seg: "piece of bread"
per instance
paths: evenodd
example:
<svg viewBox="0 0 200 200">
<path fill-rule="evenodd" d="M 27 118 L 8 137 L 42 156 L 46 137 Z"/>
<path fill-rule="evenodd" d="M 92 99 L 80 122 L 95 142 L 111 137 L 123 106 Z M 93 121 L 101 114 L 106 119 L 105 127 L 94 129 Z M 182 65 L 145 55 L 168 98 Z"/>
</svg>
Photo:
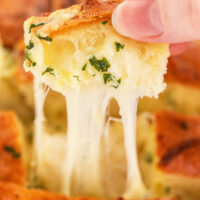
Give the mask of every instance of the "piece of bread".
<svg viewBox="0 0 200 200">
<path fill-rule="evenodd" d="M 153 112 L 161 110 L 173 110 L 177 112 L 188 114 L 196 115 L 200 115 L 200 100 L 199 102 L 200 96 L 200 60 L 199 56 L 200 50 L 200 42 L 196 42 L 191 44 L 187 50 L 183 54 L 169 58 L 167 74 L 165 76 L 165 80 L 167 83 L 167 87 L 165 91 L 159 95 L 159 99 L 151 98 L 153 99 L 148 98 L 144 98 L 139 101 L 139 107 L 138 109 L 139 113 L 144 111 Z"/>
<path fill-rule="evenodd" d="M 3 200 L 67 200 L 68 198 L 63 195 L 51 193 L 52 192 L 42 191 L 43 190 L 27 189 L 22 187 L 15 184 L 4 182 L 0 182 L 0 199 Z"/>
<path fill-rule="evenodd" d="M 3 200 L 99 200 L 94 198 L 81 197 L 71 198 L 67 198 L 66 196 L 49 192 L 40 190 L 32 189 L 26 189 L 22 187 L 18 186 L 14 184 L 4 182 L 0 182 L 0 199 Z M 150 200 L 176 200 L 174 199 L 159 199 L 155 198 L 157 199 L 147 199 Z M 117 198 L 119 199 L 114 199 L 117 200 L 123 200 L 123 198 Z"/>
<path fill-rule="evenodd" d="M 22 146 L 22 130 L 20 129 L 20 125 L 18 120 L 17 117 L 14 112 L 10 111 L 6 111 L 4 112 L 0 112 L 0 181 L 4 181 L 16 183 L 22 185 L 26 184 L 26 172 L 23 158 L 21 144 Z"/>
<path fill-rule="evenodd" d="M 15 0 L 1 0 L 0 3 L 0 36 L 3 40 L 3 44 L 8 47 L 12 47 L 18 39 L 22 37 L 23 35 L 23 31 L 22 26 L 25 19 L 30 16 L 34 15 L 38 15 L 43 12 L 48 11 L 49 11 L 49 7 L 48 0 L 41 0 L 43 1 L 37 0 L 18 0 L 18 1 L 17 5 Z"/>
<path fill-rule="evenodd" d="M 199 190 L 200 186 L 200 159 L 199 155 L 200 149 L 200 118 L 181 115 L 173 112 L 161 112 L 155 114 L 155 116 L 145 113 L 140 115 L 138 121 L 138 144 L 140 164 L 144 180 L 155 196 L 160 197 L 178 197 L 182 200 L 196 200 L 200 198 L 200 194 Z"/>
<path fill-rule="evenodd" d="M 176 82 L 181 83 L 184 85 L 188 85 L 192 87 L 200 88 L 200 59 L 199 55 L 200 51 L 200 42 L 193 42 L 195 43 L 191 43 L 188 48 L 185 52 L 178 56 L 174 56 L 170 58 L 169 57 L 168 67 L 168 71 L 166 75 L 165 76 L 165 80 L 168 82 Z"/>
<path fill-rule="evenodd" d="M 114 80 L 107 82 L 108 87 L 112 86 L 127 85 L 131 84 L 137 86 L 139 91 L 139 96 L 157 96 L 165 87 L 163 80 L 163 75 L 166 71 L 166 65 L 168 55 L 169 57 L 168 45 L 160 44 L 147 44 L 135 41 L 119 35 L 112 26 L 111 21 L 111 16 L 113 9 L 121 2 L 116 0 L 102 3 L 93 0 L 89 0 L 82 4 L 76 5 L 66 9 L 56 11 L 52 13 L 47 17 L 32 17 L 25 22 L 25 31 L 26 55 L 25 67 L 27 71 L 31 71 L 34 75 L 56 90 L 62 92 L 68 87 L 75 87 L 78 85 L 88 85 L 92 83 L 104 85 L 105 79 L 102 71 L 91 66 L 91 62 L 97 59 L 102 59 L 110 66 L 108 72 L 113 74 Z M 49 70 L 54 72 L 49 74 Z M 83 68 L 87 65 L 86 69 Z"/>
<path fill-rule="evenodd" d="M 114 9 L 122 1 L 114 0 L 100 3 L 95 0 L 89 0 L 81 4 L 75 5 L 69 8 L 56 11 L 47 16 L 41 17 L 32 17 L 25 22 L 25 34 L 26 54 L 25 67 L 27 71 L 31 71 L 35 77 L 36 106 L 37 110 L 36 119 L 36 153 L 38 170 L 42 165 L 43 160 L 45 133 L 39 130 L 44 130 L 43 115 L 43 103 L 48 92 L 48 86 L 52 89 L 63 94 L 66 99 L 74 96 L 66 93 L 71 90 L 75 92 L 81 91 L 73 101 L 66 101 L 68 110 L 75 112 L 68 112 L 68 127 L 77 126 L 72 131 L 68 130 L 68 141 L 72 140 L 74 141 L 66 144 L 67 148 L 65 159 L 63 163 L 58 166 L 64 169 L 58 172 L 62 172 L 61 191 L 70 196 L 84 195 L 104 197 L 125 196 L 131 198 L 145 197 L 146 193 L 137 167 L 136 156 L 134 145 L 126 145 L 135 156 L 130 153 L 127 156 L 127 165 L 132 166 L 124 170 L 122 179 L 124 181 L 119 181 L 120 189 L 115 193 L 116 188 L 112 182 L 106 189 L 102 183 L 102 179 L 106 179 L 113 174 L 108 172 L 108 176 L 100 175 L 100 170 L 99 161 L 101 156 L 99 151 L 101 140 L 103 136 L 104 117 L 107 118 L 104 111 L 109 104 L 109 99 L 115 95 L 118 102 L 122 100 L 120 106 L 125 108 L 124 115 L 125 121 L 131 109 L 133 112 L 137 105 L 136 98 L 144 96 L 157 96 L 165 87 L 165 83 L 163 83 L 163 76 L 166 71 L 166 65 L 169 54 L 168 44 L 149 44 L 138 42 L 126 37 L 122 36 L 116 32 L 111 23 L 111 16 Z M 125 107 L 126 94 L 129 106 Z M 94 134 L 99 135 L 99 137 L 93 138 Z M 83 119 L 87 122 L 84 125 L 78 123 L 84 123 Z M 133 132 L 126 129 L 129 134 Z M 77 136 L 73 138 L 72 133 Z M 87 176 L 91 177 L 89 182 Z M 85 129 L 81 130 L 82 125 Z M 126 133 L 126 142 L 128 133 Z M 135 179 L 132 177 L 135 173 Z M 134 93 L 135 97 L 131 98 Z"/>
</svg>

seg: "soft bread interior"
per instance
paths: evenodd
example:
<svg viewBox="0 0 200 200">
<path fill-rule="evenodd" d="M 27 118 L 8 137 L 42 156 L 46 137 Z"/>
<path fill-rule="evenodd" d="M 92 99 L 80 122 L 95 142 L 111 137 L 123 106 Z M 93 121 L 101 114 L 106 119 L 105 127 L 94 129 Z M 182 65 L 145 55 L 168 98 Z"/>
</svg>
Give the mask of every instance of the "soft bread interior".
<svg viewBox="0 0 200 200">
<path fill-rule="evenodd" d="M 30 51 L 26 50 L 33 61 L 36 62 L 36 66 L 32 67 L 30 66 L 28 60 L 25 64 L 26 69 L 32 71 L 34 75 L 42 80 L 56 90 L 64 92 L 66 88 L 92 84 L 104 84 L 103 72 L 99 71 L 93 66 L 91 66 L 90 59 L 94 56 L 99 60 L 106 58 L 110 65 L 108 72 L 112 74 L 117 79 L 106 83 L 110 86 L 115 85 L 117 80 L 121 79 L 120 85 L 127 85 L 131 84 L 138 88 L 139 96 L 156 96 L 165 88 L 165 84 L 163 82 L 163 76 L 166 72 L 166 59 L 169 55 L 169 53 L 167 45 L 161 44 L 147 44 L 139 42 L 123 37 L 116 33 L 112 26 L 108 23 L 104 25 L 101 20 L 100 22 L 87 25 L 83 25 L 53 37 L 51 42 L 39 39 L 36 35 L 43 32 L 41 31 L 46 28 L 41 28 L 40 33 L 34 34 L 35 33 L 30 34 L 28 33 L 31 21 L 30 20 L 25 23 L 26 37 L 26 44 L 28 45 L 31 40 L 35 46 Z M 118 51 L 115 43 L 123 44 L 123 48 Z M 53 68 L 53 73 L 45 72 L 49 68 Z M 82 69 L 86 63 L 86 69 Z"/>
</svg>

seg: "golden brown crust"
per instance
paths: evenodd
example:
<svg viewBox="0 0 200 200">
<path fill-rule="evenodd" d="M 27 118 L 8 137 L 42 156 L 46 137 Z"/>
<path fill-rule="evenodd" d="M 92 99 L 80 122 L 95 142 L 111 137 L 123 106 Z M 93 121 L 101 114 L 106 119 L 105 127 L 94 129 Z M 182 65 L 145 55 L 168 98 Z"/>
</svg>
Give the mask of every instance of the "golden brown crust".
<svg viewBox="0 0 200 200">
<path fill-rule="evenodd" d="M 147 200 L 176 200 L 178 199 L 170 198 L 161 198 L 163 199 L 159 198 L 152 198 L 150 199 L 144 199 Z M 119 197 L 114 200 L 125 200 L 125 198 L 121 197 Z"/>
<path fill-rule="evenodd" d="M 24 185 L 26 180 L 26 176 L 25 169 L 23 161 L 21 154 L 21 149 L 19 139 L 20 130 L 18 122 L 15 113 L 11 111 L 7 111 L 3 112 L 0 112 L 0 181 L 4 181 L 13 182 L 19 184 Z"/>
<path fill-rule="evenodd" d="M 191 117 L 177 114 L 170 112 L 161 112 L 156 114 L 156 129 L 157 153 L 159 160 L 158 167 L 162 170 L 169 173 L 176 174 L 181 174 L 186 176 L 195 177 L 200 177 L 200 159 L 199 155 L 200 149 L 200 118 Z"/>
<path fill-rule="evenodd" d="M 200 88 L 200 43 L 194 43 L 190 45 L 190 46 L 183 54 L 169 58 L 168 66 L 168 70 L 166 76 L 165 75 L 165 80 L 169 82 L 173 81 L 174 82 L 180 82 L 178 83 L 189 85 Z"/>
<path fill-rule="evenodd" d="M 3 200 L 99 200 L 95 198 L 86 198 L 82 197 L 72 198 L 68 198 L 63 195 L 55 194 L 56 193 L 47 192 L 40 190 L 26 189 L 21 187 L 14 184 L 4 182 L 0 182 L 0 199 Z M 161 199 L 159 198 L 156 198 L 147 200 L 174 200 L 176 199 L 168 198 Z M 123 200 L 123 198 L 118 198 L 115 200 Z"/>
<path fill-rule="evenodd" d="M 0 199 L 3 200 L 67 200 L 67 198 L 63 195 L 56 194 L 39 190 L 27 189 L 11 183 L 1 182 L 0 183 Z"/>
<path fill-rule="evenodd" d="M 23 37 L 23 24 L 24 20 L 33 15 L 38 15 L 43 12 L 48 11 L 49 11 L 50 3 L 49 5 L 49 0 L 17 0 L 17 2 L 14 0 L 0 0 L 0 36 L 1 36 L 3 40 L 3 44 L 8 47 L 12 47 L 18 39 Z"/>
<path fill-rule="evenodd" d="M 111 0 L 103 2 L 100 3 L 98 0 L 86 0 L 84 3 L 78 4 L 66 9 L 65 8 L 66 13 L 73 12 L 73 10 L 77 10 L 77 11 L 76 15 L 71 18 L 67 19 L 63 18 L 62 21 L 61 19 L 58 25 L 56 21 L 57 28 L 54 28 L 53 20 L 57 17 L 59 16 L 54 12 L 50 15 L 48 17 L 32 18 L 29 22 L 29 24 L 34 24 L 43 23 L 41 22 L 47 23 L 46 25 L 42 26 L 32 29 L 32 32 L 38 31 L 41 29 L 43 29 L 42 32 L 43 32 L 49 36 L 52 37 L 58 34 L 66 31 L 73 28 L 77 28 L 79 25 L 88 24 L 94 22 L 106 20 L 111 20 L 111 16 L 113 11 L 116 7 L 116 6 L 120 4 L 123 0 Z M 44 29 L 43 28 L 44 26 L 46 28 Z"/>
</svg>

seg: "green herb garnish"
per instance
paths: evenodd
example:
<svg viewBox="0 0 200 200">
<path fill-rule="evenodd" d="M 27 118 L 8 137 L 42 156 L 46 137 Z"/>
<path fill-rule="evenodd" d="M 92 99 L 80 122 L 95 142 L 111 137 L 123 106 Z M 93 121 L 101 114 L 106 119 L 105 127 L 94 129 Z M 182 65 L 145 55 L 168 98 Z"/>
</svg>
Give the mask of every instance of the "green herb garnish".
<svg viewBox="0 0 200 200">
<path fill-rule="evenodd" d="M 145 158 L 145 162 L 149 163 L 150 165 L 153 161 L 153 157 L 152 154 L 148 153 L 146 153 L 145 156 L 144 160 Z"/>
<path fill-rule="evenodd" d="M 117 81 L 118 85 L 119 84 L 121 83 L 121 79 L 120 77 Z"/>
<path fill-rule="evenodd" d="M 57 131 L 61 131 L 62 129 L 62 127 L 58 125 L 55 127 L 56 132 Z"/>
<path fill-rule="evenodd" d="M 85 71 L 87 67 L 87 63 L 85 63 L 82 68 L 82 71 Z"/>
<path fill-rule="evenodd" d="M 30 50 L 34 47 L 34 43 L 30 40 L 28 46 L 27 44 L 26 49 Z"/>
<path fill-rule="evenodd" d="M 185 122 L 183 122 L 180 124 L 182 129 L 185 130 L 189 129 L 188 128 L 188 124 Z"/>
<path fill-rule="evenodd" d="M 26 51 L 25 54 L 25 60 L 28 60 L 30 62 L 29 67 L 34 66 L 32 67 L 36 66 L 36 62 L 33 61 L 30 57 L 30 55 L 28 51 Z"/>
<path fill-rule="evenodd" d="M 171 192 L 171 188 L 170 187 L 166 187 L 165 189 L 165 193 L 168 194 Z"/>
<path fill-rule="evenodd" d="M 13 147 L 9 146 L 5 146 L 4 149 L 6 151 L 12 155 L 14 159 L 15 158 L 16 159 L 20 157 L 21 155 L 21 153 L 17 152 Z"/>
<path fill-rule="evenodd" d="M 108 21 L 103 21 L 102 24 L 104 25 L 108 23 Z"/>
<path fill-rule="evenodd" d="M 104 84 L 108 84 L 106 83 L 113 80 L 112 78 L 112 74 L 108 73 L 105 73 L 103 74 Z"/>
<path fill-rule="evenodd" d="M 34 67 L 35 65 L 36 67 L 36 62 L 33 61 L 31 65 Z"/>
<path fill-rule="evenodd" d="M 48 37 L 44 37 L 39 35 L 37 35 L 38 38 L 42 40 L 46 40 L 47 41 L 52 42 L 52 38 Z"/>
<path fill-rule="evenodd" d="M 105 73 L 103 74 L 104 84 L 108 84 L 107 83 L 112 81 L 112 82 L 115 84 L 110 86 L 116 89 L 118 88 L 121 82 L 121 78 L 117 79 L 116 78 L 115 76 L 109 73 Z"/>
<path fill-rule="evenodd" d="M 120 42 L 115 42 L 116 51 L 119 52 L 121 48 L 122 50 L 124 48 L 124 44 L 118 43 Z"/>
<path fill-rule="evenodd" d="M 48 73 L 52 75 L 56 75 L 54 73 L 54 69 L 49 67 L 48 66 L 44 72 L 42 72 L 42 76 L 43 75 L 46 73 Z"/>
<path fill-rule="evenodd" d="M 107 72 L 108 68 L 110 68 L 110 64 L 108 60 L 104 57 L 103 58 L 98 60 L 94 55 L 93 57 L 89 59 L 89 61 L 92 67 L 93 66 L 97 71 L 102 72 Z"/>
<path fill-rule="evenodd" d="M 46 23 L 40 23 L 38 24 L 31 24 L 29 28 L 29 33 L 31 33 L 31 29 L 37 27 L 44 25 Z"/>
<path fill-rule="evenodd" d="M 103 58 L 98 60 L 95 56 L 92 56 L 89 60 L 91 66 L 92 66 L 99 72 L 107 72 L 107 73 L 103 73 L 103 76 L 104 84 L 107 84 L 108 82 L 112 82 L 113 86 L 112 84 L 111 87 L 118 88 L 121 82 L 121 78 L 117 79 L 115 76 L 110 73 L 108 73 L 108 67 L 109 69 L 111 66 L 108 60 L 104 57 Z"/>
<path fill-rule="evenodd" d="M 74 77 L 79 81 L 80 81 L 79 76 L 75 75 L 72 76 Z"/>
</svg>

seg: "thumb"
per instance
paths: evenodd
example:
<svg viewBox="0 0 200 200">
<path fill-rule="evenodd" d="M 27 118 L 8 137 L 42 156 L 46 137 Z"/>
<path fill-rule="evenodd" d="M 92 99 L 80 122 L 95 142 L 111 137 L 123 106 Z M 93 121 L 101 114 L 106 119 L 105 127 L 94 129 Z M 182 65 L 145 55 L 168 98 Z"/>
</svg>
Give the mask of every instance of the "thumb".
<svg viewBox="0 0 200 200">
<path fill-rule="evenodd" d="M 200 0 L 126 0 L 116 8 L 113 14 L 112 19 L 113 25 L 118 32 L 123 35 L 140 41 L 158 43 L 178 43 L 187 42 L 200 39 Z"/>
</svg>

